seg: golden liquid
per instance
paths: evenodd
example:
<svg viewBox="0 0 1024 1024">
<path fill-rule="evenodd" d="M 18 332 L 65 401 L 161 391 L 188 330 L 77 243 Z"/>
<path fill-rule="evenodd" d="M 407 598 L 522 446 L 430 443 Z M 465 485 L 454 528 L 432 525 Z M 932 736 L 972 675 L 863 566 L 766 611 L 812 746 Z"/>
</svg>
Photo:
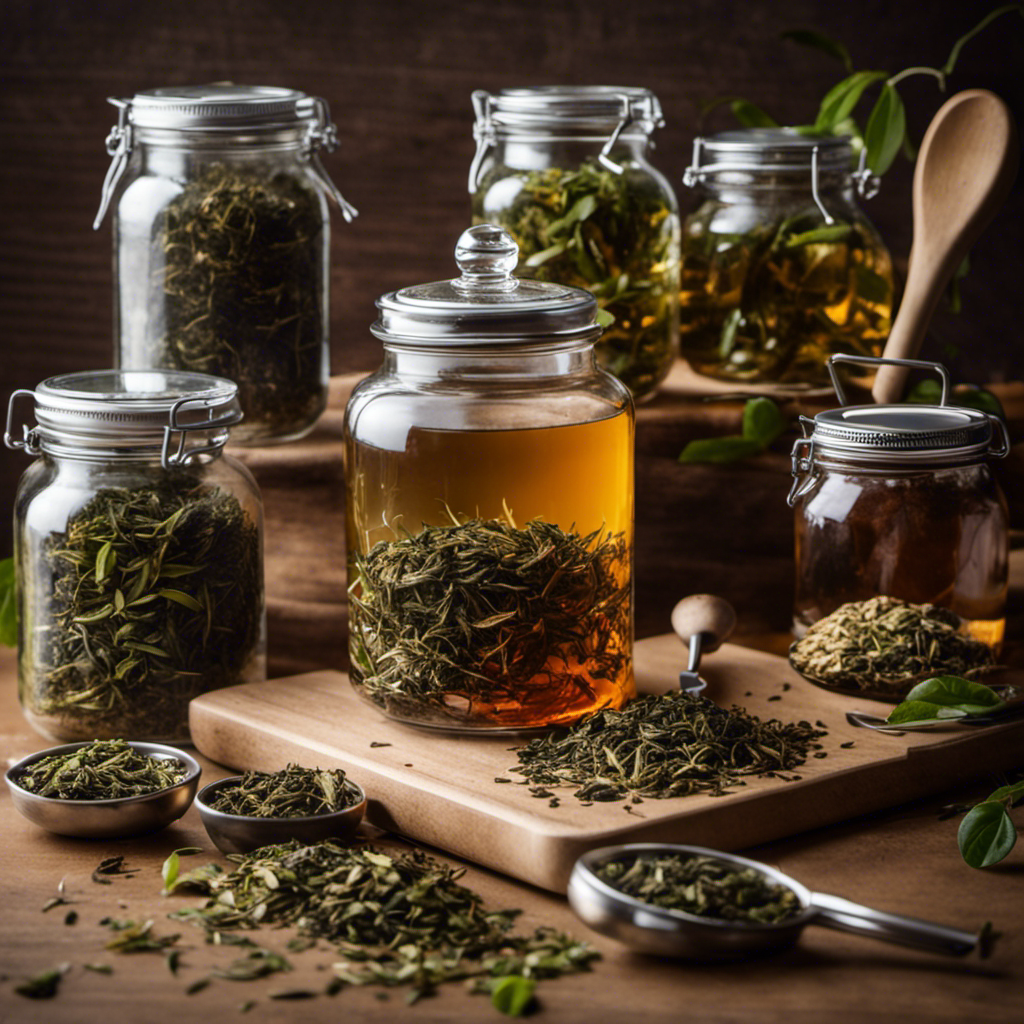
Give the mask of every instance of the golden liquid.
<svg viewBox="0 0 1024 1024">
<path fill-rule="evenodd" d="M 388 450 L 350 439 L 347 444 L 349 580 L 356 580 L 354 552 L 365 554 L 376 544 L 419 532 L 423 525 L 452 525 L 451 513 L 461 518 L 505 519 L 506 508 L 519 528 L 537 517 L 583 537 L 595 531 L 623 535 L 630 555 L 622 569 L 624 584 L 631 574 L 633 511 L 633 419 L 625 412 L 599 421 L 559 427 L 517 430 L 452 431 L 411 428 L 402 451 Z M 632 664 L 632 613 L 630 596 L 628 636 L 614 631 L 603 647 L 606 652 L 616 649 L 623 655 L 623 669 L 614 680 L 590 675 L 586 664 L 562 662 L 561 669 L 570 668 L 589 684 L 552 694 L 547 671 L 537 674 L 514 700 L 504 699 L 491 704 L 475 701 L 469 710 L 461 698 L 451 697 L 449 720 L 436 720 L 389 708 L 390 713 L 426 724 L 460 728 L 523 729 L 571 722 L 600 707 L 619 707 L 635 694 Z M 358 690 L 362 674 L 353 648 L 351 676 Z"/>
</svg>

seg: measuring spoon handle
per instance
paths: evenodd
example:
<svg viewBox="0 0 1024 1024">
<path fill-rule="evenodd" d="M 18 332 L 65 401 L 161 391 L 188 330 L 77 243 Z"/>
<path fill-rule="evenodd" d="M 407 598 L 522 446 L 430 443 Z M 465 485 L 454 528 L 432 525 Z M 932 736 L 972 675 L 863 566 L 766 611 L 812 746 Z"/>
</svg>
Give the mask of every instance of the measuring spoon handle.
<svg viewBox="0 0 1024 1024">
<path fill-rule="evenodd" d="M 883 941 L 909 946 L 946 955 L 963 956 L 972 952 L 979 945 L 980 935 L 913 918 L 882 912 L 829 894 L 811 893 L 811 905 L 818 913 L 812 922 L 834 929 L 873 937 Z"/>
</svg>

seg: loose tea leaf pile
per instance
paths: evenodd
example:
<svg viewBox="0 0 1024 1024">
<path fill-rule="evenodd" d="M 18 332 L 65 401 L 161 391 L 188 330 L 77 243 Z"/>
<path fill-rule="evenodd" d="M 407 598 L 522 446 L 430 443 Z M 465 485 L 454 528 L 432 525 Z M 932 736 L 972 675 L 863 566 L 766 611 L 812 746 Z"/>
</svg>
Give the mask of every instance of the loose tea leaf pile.
<svg viewBox="0 0 1024 1024">
<path fill-rule="evenodd" d="M 211 808 L 229 814 L 265 818 L 291 818 L 315 816 L 342 810 L 358 802 L 358 793 L 346 780 L 346 773 L 340 769 L 325 770 L 304 768 L 290 763 L 285 769 L 275 772 L 247 771 L 239 783 L 218 789 L 208 804 Z"/>
<path fill-rule="evenodd" d="M 354 644 L 353 679 L 369 698 L 400 717 L 445 721 L 472 716 L 501 703 L 537 707 L 540 721 L 593 690 L 593 680 L 617 680 L 628 666 L 629 600 L 628 550 L 623 536 L 595 533 L 584 537 L 538 519 L 519 529 L 510 522 L 474 519 L 449 526 L 425 526 L 418 535 L 376 544 L 366 555 L 356 557 L 356 580 L 350 595 Z"/>
<path fill-rule="evenodd" d="M 798 915 L 802 908 L 796 893 L 786 886 L 770 881 L 766 876 L 751 868 L 741 868 L 713 857 L 689 855 L 653 853 L 606 861 L 594 868 L 596 876 L 612 887 L 634 898 L 656 906 L 720 920 L 746 923 L 769 924 L 779 923 Z"/>
<path fill-rule="evenodd" d="M 203 372 L 227 378 L 237 383 L 246 421 L 233 432 L 236 440 L 287 435 L 310 425 L 323 409 L 326 398 L 324 263 L 324 214 L 316 191 L 296 176 L 263 168 L 213 164 L 188 185 L 165 209 L 155 225 L 152 245 L 159 292 L 152 298 L 151 329 L 153 347 L 148 365 Z"/>
<path fill-rule="evenodd" d="M 575 796 L 583 802 L 623 800 L 627 797 L 663 799 L 705 792 L 716 797 L 743 783 L 743 776 L 780 774 L 802 765 L 825 732 L 804 722 L 785 724 L 773 719 L 764 721 L 736 706 L 727 711 L 706 698 L 681 691 L 639 697 L 620 711 L 608 709 L 590 716 L 566 732 L 557 732 L 534 739 L 515 750 L 519 763 L 508 770 L 525 775 L 536 797 L 551 798 L 548 786 L 576 786 Z"/>
<path fill-rule="evenodd" d="M 211 896 L 205 906 L 177 911 L 170 916 L 200 925 L 212 936 L 235 929 L 297 925 L 300 935 L 335 942 L 345 961 L 334 966 L 338 984 L 409 986 L 414 997 L 432 992 L 440 983 L 475 978 L 474 991 L 489 992 L 502 977 L 516 975 L 543 979 L 583 970 L 599 955 L 588 946 L 552 929 L 538 929 L 533 935 L 509 935 L 517 911 L 487 911 L 478 895 L 457 882 L 463 870 L 443 866 L 418 850 L 394 856 L 366 846 L 347 847 L 328 841 L 309 846 L 293 843 L 269 846 L 245 855 L 229 855 L 237 866 L 228 874 L 212 863 L 178 878 L 175 888 L 194 888 Z"/>
<path fill-rule="evenodd" d="M 960 618 L 950 610 L 931 604 L 914 604 L 885 596 L 847 603 L 811 626 L 804 637 L 794 644 L 790 652 L 790 662 L 797 671 L 824 685 L 897 697 L 907 692 L 913 682 L 925 675 L 954 675 L 972 678 L 993 667 L 994 658 L 989 645 L 962 634 Z"/>
<path fill-rule="evenodd" d="M 615 317 L 595 347 L 601 364 L 641 396 L 651 393 L 671 367 L 677 349 L 678 307 L 679 217 L 672 202 L 655 179 L 629 159 L 622 159 L 623 173 L 616 174 L 589 159 L 575 169 L 551 168 L 540 171 L 525 171 L 499 166 L 485 173 L 474 195 L 474 223 L 496 222 L 512 233 L 520 248 L 519 276 L 583 287 L 595 294 L 600 308 Z M 507 181 L 518 184 L 513 200 L 501 206 L 487 195 L 508 195 Z"/>
<path fill-rule="evenodd" d="M 180 760 L 147 755 L 137 750 L 123 739 L 94 741 L 76 751 L 48 756 L 28 766 L 15 780 L 20 787 L 41 796 L 69 800 L 94 800 L 132 797 L 158 792 L 182 781 L 187 773 L 186 767 Z"/>
<path fill-rule="evenodd" d="M 187 705 L 192 696 L 241 681 L 261 637 L 262 571 L 258 529 L 233 495 L 202 484 L 192 473 L 163 475 L 150 486 L 103 489 L 69 519 L 63 532 L 50 533 L 41 542 L 38 591 L 25 596 L 35 618 L 31 676 L 21 678 L 21 701 L 30 714 L 54 720 L 65 736 L 123 736 L 131 739 L 187 737 Z"/>
</svg>

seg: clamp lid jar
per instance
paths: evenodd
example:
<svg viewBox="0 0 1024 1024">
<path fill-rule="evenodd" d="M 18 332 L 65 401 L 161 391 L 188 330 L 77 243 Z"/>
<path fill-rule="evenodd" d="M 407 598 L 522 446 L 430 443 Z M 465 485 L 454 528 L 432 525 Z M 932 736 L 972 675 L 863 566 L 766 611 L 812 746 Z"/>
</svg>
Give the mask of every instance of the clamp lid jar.
<svg viewBox="0 0 1024 1024">
<path fill-rule="evenodd" d="M 978 410 L 947 405 L 950 381 L 943 366 L 912 360 L 864 360 L 836 355 L 828 361 L 840 403 L 846 401 L 834 367 L 841 363 L 894 363 L 932 370 L 943 380 L 940 405 L 887 405 L 847 406 L 802 419 L 805 434 L 793 448 L 793 483 L 788 502 L 795 508 L 796 574 L 795 632 L 801 636 L 808 626 L 845 603 L 885 596 L 917 604 L 934 604 L 957 613 L 969 633 L 995 647 L 1003 640 L 1008 569 L 1008 515 L 1006 503 L 987 461 L 1007 455 L 1009 444 L 1003 421 Z"/>
<path fill-rule="evenodd" d="M 109 205 L 114 204 L 115 358 L 127 369 L 161 368 L 209 373 L 236 381 L 246 420 L 234 434 L 236 443 L 270 443 L 297 438 L 310 430 L 325 406 L 329 368 L 329 223 L 327 199 L 332 197 L 348 221 L 357 214 L 332 183 L 320 160 L 320 152 L 337 149 L 337 134 L 325 100 L 286 88 L 219 84 L 154 89 L 109 101 L 118 108 L 118 122 L 106 140 L 112 158 L 94 227 L 98 227 Z"/>
<path fill-rule="evenodd" d="M 40 732 L 57 741 L 99 738 L 168 741 L 188 740 L 188 700 L 208 690 L 265 677 L 262 553 L 262 506 L 256 484 L 244 467 L 222 452 L 232 426 L 241 419 L 236 386 L 230 381 L 192 373 L 116 370 L 67 374 L 44 381 L 33 391 L 15 391 L 9 405 L 5 443 L 39 457 L 22 476 L 15 501 L 15 555 L 19 628 L 19 695 L 26 718 Z M 26 399 L 32 399 L 35 423 L 25 423 L 18 410 Z"/>
<path fill-rule="evenodd" d="M 511 731 L 569 723 L 602 706 L 620 706 L 635 693 L 632 663 L 633 411 L 628 389 L 596 365 L 593 345 L 599 334 L 594 296 L 572 287 L 513 278 L 518 249 L 508 233 L 494 225 L 479 225 L 464 233 L 455 251 L 462 274 L 453 280 L 408 288 L 381 297 L 374 332 L 384 344 L 383 366 L 355 389 L 347 407 L 345 424 L 351 679 L 358 693 L 393 717 L 418 725 L 457 730 Z"/>
<path fill-rule="evenodd" d="M 826 360 L 835 351 L 877 357 L 889 332 L 893 286 L 891 260 L 882 239 L 857 206 L 855 193 L 867 199 L 878 193 L 879 181 L 862 163 L 854 170 L 851 145 L 845 138 L 807 136 L 786 127 L 735 130 L 695 140 L 692 161 L 683 183 L 702 192 L 701 204 L 685 219 L 682 234 L 681 279 L 681 353 L 697 372 L 725 380 L 807 386 L 827 384 Z"/>
<path fill-rule="evenodd" d="M 595 349 L 599 363 L 626 383 L 638 401 L 650 396 L 671 369 L 678 351 L 679 222 L 677 201 L 670 184 L 649 161 L 652 131 L 664 124 L 660 103 L 650 90 L 634 87 L 588 86 L 549 86 L 473 92 L 477 149 L 468 177 L 474 222 L 497 222 L 515 238 L 520 250 L 519 276 L 567 284 L 589 290 L 597 299 L 607 326 Z"/>
</svg>

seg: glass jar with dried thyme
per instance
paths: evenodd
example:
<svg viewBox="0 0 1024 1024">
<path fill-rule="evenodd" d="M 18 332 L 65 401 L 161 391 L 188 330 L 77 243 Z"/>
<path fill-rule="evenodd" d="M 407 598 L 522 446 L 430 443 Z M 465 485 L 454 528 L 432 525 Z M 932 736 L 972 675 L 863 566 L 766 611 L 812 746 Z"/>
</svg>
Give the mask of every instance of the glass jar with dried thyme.
<svg viewBox="0 0 1024 1024">
<path fill-rule="evenodd" d="M 42 734 L 58 741 L 119 737 L 135 740 L 188 740 L 188 700 L 208 690 L 265 677 L 262 555 L 262 506 L 256 484 L 243 466 L 221 452 L 232 424 L 240 418 L 236 387 L 232 382 L 199 374 L 126 370 L 84 372 L 51 378 L 11 397 L 5 443 L 39 457 L 22 477 L 15 502 L 15 550 L 19 643 L 19 695 L 26 718 Z M 25 423 L 21 440 L 12 433 L 21 397 L 34 401 L 35 424 Z"/>
<path fill-rule="evenodd" d="M 260 445 L 298 438 L 310 430 L 325 407 L 329 366 L 329 224 L 327 196 L 334 197 L 347 221 L 355 215 L 325 173 L 317 152 L 335 148 L 338 140 L 325 101 L 285 88 L 218 85 L 153 89 L 111 102 L 119 108 L 119 121 L 106 142 L 113 159 L 94 227 L 98 227 L 109 204 L 114 202 L 115 352 L 120 366 L 131 369 L 160 368 L 207 373 L 236 381 L 245 420 L 232 435 L 232 441 Z"/>
<path fill-rule="evenodd" d="M 607 328 L 595 347 L 600 365 L 626 383 L 637 401 L 651 396 L 672 367 L 678 352 L 679 225 L 678 206 L 671 185 L 648 161 L 651 133 L 665 122 L 657 99 L 649 90 L 633 87 L 561 86 L 506 89 L 494 94 L 479 90 L 473 94 L 477 148 L 469 179 L 474 221 L 498 223 L 512 234 L 520 248 L 519 276 L 587 288 L 596 298 Z"/>
<path fill-rule="evenodd" d="M 394 717 L 418 724 L 453 729 L 521 729 L 569 723 L 601 707 L 619 707 L 633 695 L 632 634 L 633 410 L 628 389 L 594 362 L 596 301 L 583 289 L 513 277 L 519 253 L 511 235 L 496 225 L 477 225 L 463 234 L 456 249 L 460 278 L 406 288 L 381 297 L 374 332 L 384 343 L 384 364 L 353 391 L 345 416 L 351 679 L 360 694 Z"/>
<path fill-rule="evenodd" d="M 863 168 L 854 171 L 851 144 L 841 137 L 815 137 L 790 129 L 757 128 L 725 132 L 695 141 L 693 161 L 683 182 L 702 191 L 701 204 L 685 218 L 682 233 L 681 278 L 681 352 L 696 372 L 729 381 L 827 385 L 826 359 L 833 353 L 879 355 L 889 331 L 893 294 L 892 263 L 882 239 L 855 203 L 855 191 L 869 198 L 877 192 L 879 180 Z"/>
</svg>

